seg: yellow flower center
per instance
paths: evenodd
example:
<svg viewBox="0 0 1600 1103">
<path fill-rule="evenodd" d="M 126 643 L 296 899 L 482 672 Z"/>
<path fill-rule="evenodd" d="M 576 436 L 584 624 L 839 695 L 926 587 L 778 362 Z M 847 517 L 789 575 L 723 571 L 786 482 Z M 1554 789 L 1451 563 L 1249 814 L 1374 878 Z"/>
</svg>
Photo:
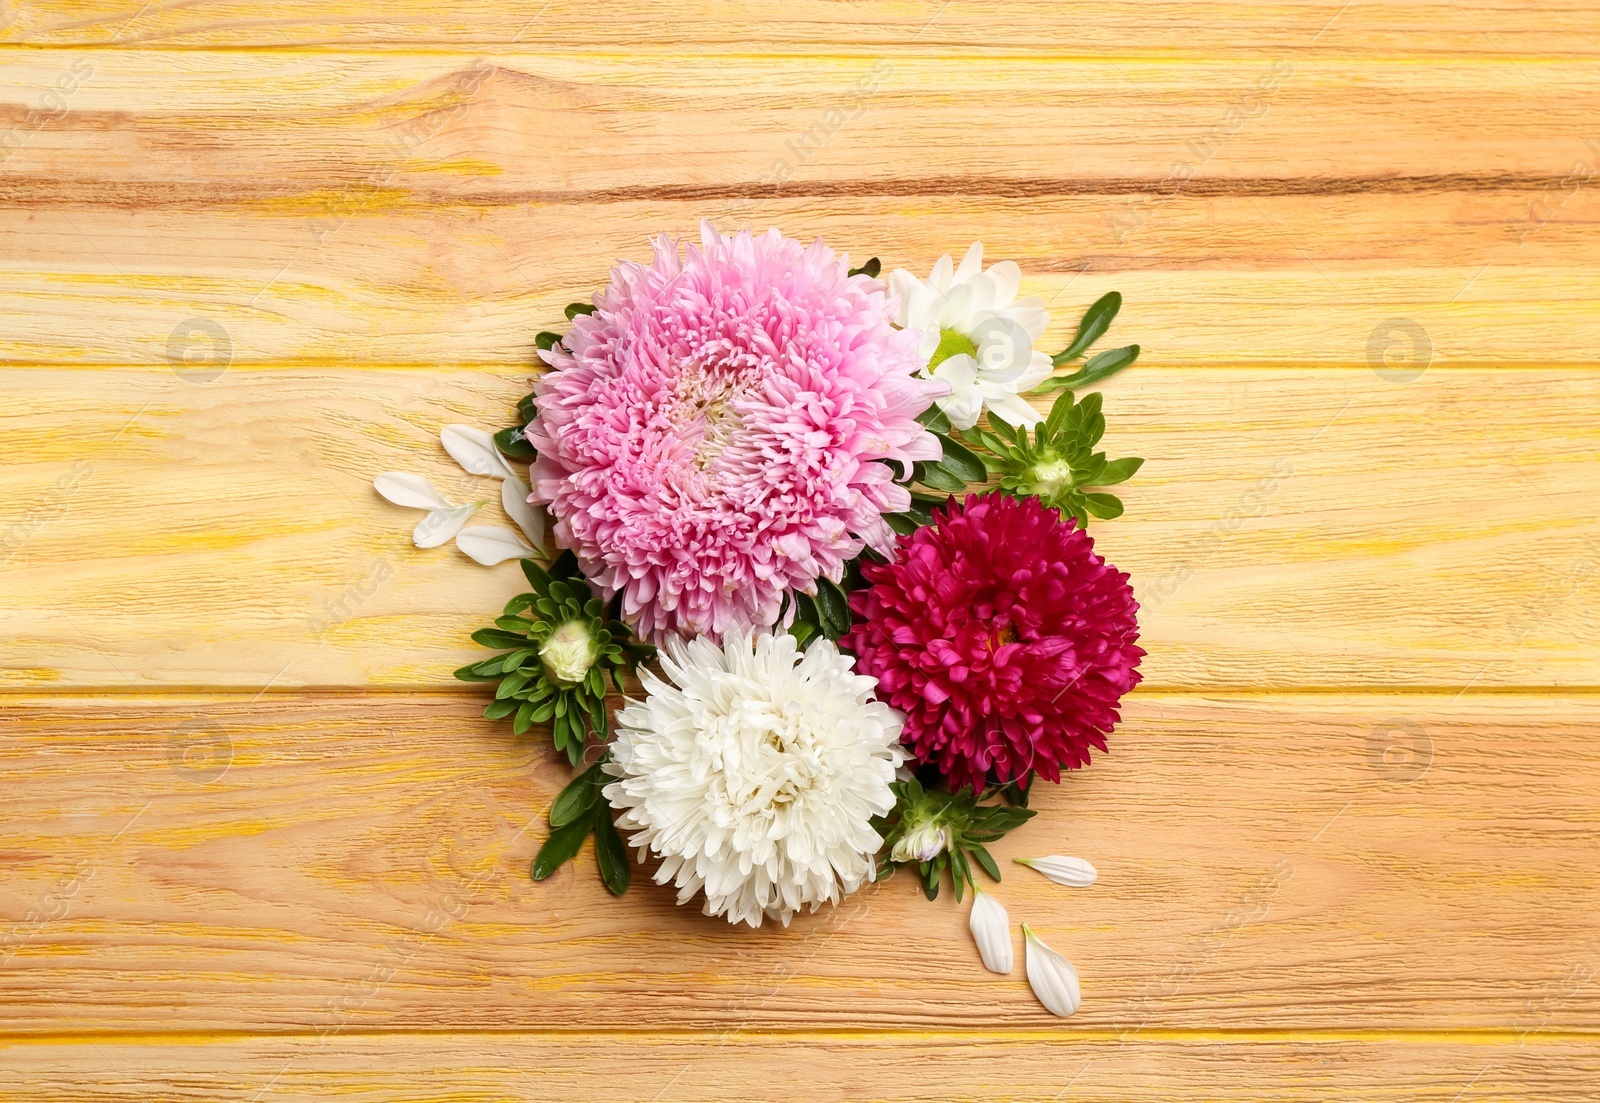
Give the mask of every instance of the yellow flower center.
<svg viewBox="0 0 1600 1103">
<path fill-rule="evenodd" d="M 963 354 L 976 357 L 977 345 L 967 336 L 953 329 L 941 329 L 940 334 L 940 341 L 929 362 L 928 369 L 930 373 L 937 365 L 954 356 Z"/>
</svg>

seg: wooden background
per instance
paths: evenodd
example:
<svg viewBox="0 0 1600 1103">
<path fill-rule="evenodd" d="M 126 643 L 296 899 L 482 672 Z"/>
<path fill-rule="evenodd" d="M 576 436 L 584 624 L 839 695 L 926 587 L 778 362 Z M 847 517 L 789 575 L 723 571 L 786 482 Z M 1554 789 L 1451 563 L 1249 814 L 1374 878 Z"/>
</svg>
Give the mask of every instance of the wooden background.
<svg viewBox="0 0 1600 1103">
<path fill-rule="evenodd" d="M 1600 1077 L 1600 524 L 1600 22 L 1591 3 L 986 0 L 607 0 L 6 0 L 0 20 L 0 433 L 0 779 L 0 1100 L 503 1100 L 890 1100 L 1593 1100 Z M 435 445 L 443 423 L 502 424 L 533 363 L 532 337 L 660 229 L 692 235 L 699 219 L 783 230 L 919 270 L 979 237 L 1052 304 L 1058 342 L 1087 303 L 1114 287 L 1128 303 L 1113 335 L 1146 346 L 1142 364 L 1106 386 L 1109 449 L 1150 459 L 1127 491 L 1128 515 L 1093 531 L 1140 591 L 1149 660 L 1109 754 L 1043 800 L 1050 813 L 1006 841 L 1001 856 L 1077 853 L 1102 870 L 1092 890 L 1070 892 L 1010 864 L 999 896 L 1082 969 L 1084 1008 L 1065 1022 L 1045 1015 L 1022 980 L 982 970 L 961 907 L 895 879 L 788 930 L 730 930 L 645 883 L 613 903 L 587 856 L 545 885 L 526 875 L 563 770 L 536 744 L 476 718 L 482 701 L 448 676 L 519 576 L 408 545 L 409 515 L 371 493 L 378 471 L 423 470 L 457 501 L 475 490 Z"/>
</svg>

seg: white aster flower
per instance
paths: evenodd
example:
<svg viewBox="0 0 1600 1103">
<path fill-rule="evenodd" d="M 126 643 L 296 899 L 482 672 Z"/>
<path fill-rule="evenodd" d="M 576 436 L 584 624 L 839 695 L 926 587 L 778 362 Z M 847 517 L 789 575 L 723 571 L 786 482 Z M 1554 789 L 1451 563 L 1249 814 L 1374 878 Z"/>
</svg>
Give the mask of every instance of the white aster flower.
<svg viewBox="0 0 1600 1103">
<path fill-rule="evenodd" d="M 969 926 L 986 969 L 1001 974 L 1009 974 L 1013 966 L 1013 949 L 1008 912 L 993 896 L 974 885 L 974 897 L 969 917 Z"/>
<path fill-rule="evenodd" d="M 902 759 L 900 714 L 871 696 L 877 680 L 853 672 L 854 660 L 823 638 L 799 655 L 791 635 L 731 635 L 719 646 L 704 639 L 667 641 L 660 661 L 669 683 L 641 670 L 647 697 L 622 709 L 607 772 L 617 778 L 603 789 L 605 798 L 623 813 L 616 823 L 633 845 L 662 858 L 655 881 L 677 885 L 679 905 L 704 891 L 704 912 L 758 927 L 766 916 L 788 924 L 795 912 L 837 902 L 875 876 L 875 855 L 883 842 L 870 821 L 896 804 L 889 786 Z"/>
<path fill-rule="evenodd" d="M 927 359 L 930 376 L 951 383 L 953 394 L 935 401 L 957 428 L 972 428 L 982 408 L 1010 424 L 1031 426 L 1043 419 L 1022 396 L 1052 374 L 1052 357 L 1035 347 L 1048 323 L 1048 314 L 1039 298 L 1016 299 L 1021 269 L 1009 260 L 982 270 L 982 242 L 974 242 L 957 268 L 948 255 L 941 257 L 926 281 L 901 268 L 891 273 L 888 284 L 900 303 L 897 325 L 923 330 L 922 355 Z"/>
<path fill-rule="evenodd" d="M 1064 956 L 1048 947 L 1025 922 L 1022 926 L 1025 942 L 1027 979 L 1037 998 L 1053 1014 L 1063 1017 L 1073 1015 L 1080 1005 L 1081 997 L 1078 971 Z"/>
<path fill-rule="evenodd" d="M 1093 884 L 1097 878 L 1097 872 L 1094 866 L 1085 859 L 1053 855 L 1045 857 L 1030 859 L 1022 858 L 1014 859 L 1018 863 L 1033 869 L 1056 883 L 1072 887 L 1086 887 Z"/>
</svg>

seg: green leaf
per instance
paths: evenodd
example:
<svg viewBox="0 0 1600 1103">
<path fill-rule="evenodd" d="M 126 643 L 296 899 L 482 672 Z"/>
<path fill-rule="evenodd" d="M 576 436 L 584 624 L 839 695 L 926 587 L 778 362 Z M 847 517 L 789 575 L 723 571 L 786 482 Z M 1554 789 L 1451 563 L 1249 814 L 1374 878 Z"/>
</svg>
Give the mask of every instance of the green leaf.
<svg viewBox="0 0 1600 1103">
<path fill-rule="evenodd" d="M 1052 438 L 1060 434 L 1067 424 L 1071 412 L 1074 408 L 1075 397 L 1071 390 L 1067 390 L 1056 399 L 1044 423 L 1046 436 Z"/>
<path fill-rule="evenodd" d="M 878 257 L 872 257 L 862 265 L 848 270 L 847 275 L 852 276 L 864 274 L 873 279 L 877 279 L 881 271 L 881 264 Z"/>
<path fill-rule="evenodd" d="M 496 699 L 486 707 L 483 714 L 486 719 L 499 719 L 511 714 L 520 706 L 521 702 L 514 699 Z"/>
<path fill-rule="evenodd" d="M 816 606 L 820 615 L 821 626 L 830 639 L 836 640 L 848 632 L 851 626 L 851 617 L 848 601 L 843 591 L 834 583 L 824 577 L 818 577 L 817 588 Z"/>
<path fill-rule="evenodd" d="M 581 579 L 581 572 L 575 554 L 571 549 L 566 549 L 550 564 L 549 575 L 552 580 L 564 580 Z M 582 583 L 585 593 L 589 591 L 586 583 Z"/>
<path fill-rule="evenodd" d="M 908 513 L 889 513 L 883 515 L 884 519 L 890 526 L 893 531 L 899 535 L 909 535 L 917 530 L 923 524 L 929 522 L 921 522 Z"/>
<path fill-rule="evenodd" d="M 1122 303 L 1120 292 L 1112 291 L 1098 299 L 1084 314 L 1073 340 L 1065 350 L 1052 359 L 1057 367 L 1079 356 L 1104 334 L 1120 310 Z"/>
<path fill-rule="evenodd" d="M 475 631 L 470 638 L 475 642 L 486 647 L 501 649 L 521 649 L 526 647 L 529 641 L 527 637 L 496 629 L 486 629 Z"/>
<path fill-rule="evenodd" d="M 592 813 L 596 843 L 596 853 L 601 878 L 609 891 L 614 895 L 621 896 L 627 889 L 631 881 L 631 868 L 627 850 L 615 826 L 609 805 L 601 801 Z"/>
<path fill-rule="evenodd" d="M 600 767 L 598 763 L 576 778 L 565 787 L 550 807 L 548 818 L 552 827 L 559 828 L 574 822 L 593 808 L 599 795 L 599 783 Z"/>
<path fill-rule="evenodd" d="M 565 309 L 565 314 L 569 322 L 579 315 L 589 315 L 595 313 L 596 307 L 589 303 L 576 302 L 568 305 Z"/>
<path fill-rule="evenodd" d="M 970 853 L 988 875 L 997 882 L 1001 880 L 1001 875 L 997 864 L 985 847 L 975 844 L 969 847 Z"/>
<path fill-rule="evenodd" d="M 522 569 L 529 582 L 539 593 L 546 593 L 551 580 L 549 574 L 535 561 L 531 559 L 524 559 L 520 561 Z"/>
<path fill-rule="evenodd" d="M 562 340 L 562 334 L 551 331 L 541 331 L 536 336 L 536 347 L 542 351 L 548 351 Z"/>
<path fill-rule="evenodd" d="M 951 493 L 958 493 L 966 490 L 966 482 L 946 469 L 941 464 L 923 462 L 915 465 L 914 481 L 933 488 L 947 491 Z"/>
<path fill-rule="evenodd" d="M 532 421 L 536 415 L 535 396 L 530 392 L 518 400 L 516 407 L 519 416 L 524 426 Z"/>
<path fill-rule="evenodd" d="M 940 440 L 944 455 L 940 462 L 943 467 L 968 483 L 981 483 L 987 480 L 988 472 L 981 459 L 963 445 L 947 436 L 940 435 Z"/>
<path fill-rule="evenodd" d="M 930 431 L 939 434 L 950 433 L 952 426 L 947 415 L 936 405 L 932 405 L 915 419 Z"/>
<path fill-rule="evenodd" d="M 1094 478 L 1085 480 L 1086 484 L 1098 486 L 1111 486 L 1125 481 L 1137 472 L 1142 467 L 1144 460 L 1138 457 L 1130 457 L 1107 463 L 1102 471 Z"/>
<path fill-rule="evenodd" d="M 519 460 L 530 461 L 537 458 L 537 450 L 521 436 L 523 426 L 512 426 L 495 433 L 493 437 L 496 447 L 506 456 Z"/>
<path fill-rule="evenodd" d="M 1124 511 L 1123 503 L 1114 495 L 1102 493 L 1089 493 L 1084 496 L 1086 509 L 1090 514 L 1099 519 L 1112 519 L 1121 515 Z"/>
<path fill-rule="evenodd" d="M 1135 344 L 1099 353 L 1090 359 L 1076 375 L 1080 377 L 1075 385 L 1084 386 L 1099 382 L 1124 369 L 1134 363 L 1140 354 L 1140 346 Z"/>
<path fill-rule="evenodd" d="M 546 879 L 560 867 L 575 856 L 593 827 L 593 817 L 582 817 L 578 820 L 552 830 L 536 856 L 531 869 L 533 880 L 540 881 Z"/>
</svg>

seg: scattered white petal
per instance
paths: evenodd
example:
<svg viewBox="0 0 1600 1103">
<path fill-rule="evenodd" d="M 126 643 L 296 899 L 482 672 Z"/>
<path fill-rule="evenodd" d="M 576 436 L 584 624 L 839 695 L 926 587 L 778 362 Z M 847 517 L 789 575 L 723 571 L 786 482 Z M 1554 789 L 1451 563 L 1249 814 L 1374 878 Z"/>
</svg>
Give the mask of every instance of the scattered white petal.
<svg viewBox="0 0 1600 1103">
<path fill-rule="evenodd" d="M 1022 927 L 1025 940 L 1026 972 L 1029 983 L 1040 1002 L 1053 1014 L 1063 1017 L 1072 1015 L 1080 1006 L 1081 996 L 1078 971 L 1066 958 L 1046 945 L 1024 923 Z"/>
<path fill-rule="evenodd" d="M 1007 911 L 1003 905 L 988 893 L 974 886 L 974 898 L 969 917 L 969 925 L 984 964 L 992 972 L 1007 974 L 1013 969 L 1013 948 Z"/>
<path fill-rule="evenodd" d="M 532 505 L 528 500 L 531 488 L 516 475 L 511 475 L 502 482 L 502 504 L 507 514 L 519 527 L 532 545 L 536 548 L 542 548 L 545 543 L 546 526 L 543 507 Z"/>
<path fill-rule="evenodd" d="M 379 475 L 374 481 L 374 487 L 382 497 L 394 504 L 410 508 L 429 510 L 450 509 L 450 503 L 440 496 L 427 479 L 419 475 L 401 472 L 389 472 Z"/>
<path fill-rule="evenodd" d="M 511 477 L 514 473 L 497 448 L 491 434 L 484 430 L 462 424 L 453 424 L 445 427 L 441 433 L 441 442 L 446 450 L 458 464 L 471 474 L 500 478 Z"/>
<path fill-rule="evenodd" d="M 483 503 L 480 501 L 463 505 L 429 512 L 413 531 L 413 543 L 419 548 L 432 548 L 442 545 L 453 538 Z"/>
<path fill-rule="evenodd" d="M 1030 859 L 1015 859 L 1018 863 L 1033 869 L 1056 883 L 1073 887 L 1087 887 L 1097 880 L 1097 872 L 1094 866 L 1085 859 L 1053 855 L 1045 857 Z"/>
<path fill-rule="evenodd" d="M 535 555 L 535 549 L 525 543 L 519 535 L 507 529 L 495 527 L 472 527 L 460 531 L 456 538 L 456 545 L 464 553 L 482 565 L 493 566 L 510 559 L 526 558 Z"/>
</svg>

